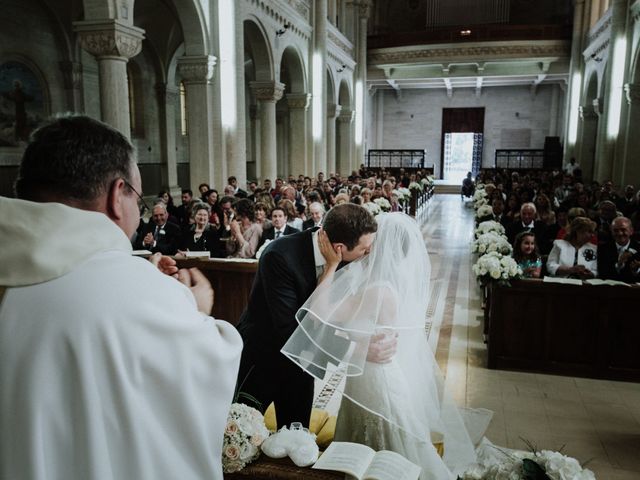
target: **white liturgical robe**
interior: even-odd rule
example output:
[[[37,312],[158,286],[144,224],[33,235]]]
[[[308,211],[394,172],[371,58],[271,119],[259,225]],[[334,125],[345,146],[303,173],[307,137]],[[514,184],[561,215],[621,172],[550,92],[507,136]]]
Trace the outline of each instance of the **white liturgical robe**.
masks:
[[[148,261],[131,256],[131,246],[123,231],[103,214],[84,211],[53,203],[43,204],[0,198],[0,286],[7,287],[0,308],[0,478],[27,480],[222,479],[221,458],[223,434],[237,376],[242,340],[232,325],[199,313],[192,292],[178,281],[161,273]]]

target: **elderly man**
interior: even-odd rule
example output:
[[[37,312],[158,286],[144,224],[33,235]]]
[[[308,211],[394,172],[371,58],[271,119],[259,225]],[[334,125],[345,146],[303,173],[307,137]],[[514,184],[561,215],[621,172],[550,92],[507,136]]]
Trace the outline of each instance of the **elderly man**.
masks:
[[[548,254],[551,249],[551,243],[548,238],[547,233],[547,228],[544,222],[536,220],[537,214],[537,210],[535,206],[532,202],[525,202],[520,209],[520,217],[505,227],[507,238],[512,245],[517,234],[528,229],[534,233],[539,250],[543,254]]]
[[[165,255],[174,255],[179,247],[181,236],[181,230],[179,226],[168,221],[169,215],[164,203],[158,203],[153,207],[151,220],[147,224],[143,224],[138,233],[135,248],[140,249],[147,249],[154,253],[159,252]]]
[[[321,202],[313,202],[308,206],[309,214],[309,218],[303,222],[303,230],[307,230],[307,229],[321,226],[323,218],[325,214],[325,209]]]
[[[630,283],[638,281],[637,262],[640,258],[640,244],[630,238],[633,234],[633,229],[630,219],[623,217],[616,217],[611,224],[612,241],[598,245],[598,268],[599,276],[604,279],[613,279]]]
[[[231,324],[209,318],[214,294],[206,278],[195,269],[176,271],[175,262],[165,256],[160,263],[178,279],[161,273],[152,263],[131,255],[130,239],[138,223],[141,180],[131,144],[121,133],[102,123],[84,116],[62,117],[36,131],[24,153],[16,186],[17,199],[0,198],[0,227],[6,247],[0,250],[0,284],[5,288],[0,314],[0,478],[29,480],[222,479],[222,441],[239,365],[241,339]]]

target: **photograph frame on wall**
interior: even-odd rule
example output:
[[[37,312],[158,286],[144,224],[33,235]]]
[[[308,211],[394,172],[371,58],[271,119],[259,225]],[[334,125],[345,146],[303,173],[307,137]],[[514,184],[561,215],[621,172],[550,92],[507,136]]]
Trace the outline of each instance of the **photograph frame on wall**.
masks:
[[[40,73],[34,65],[30,65],[30,62],[20,59],[8,58],[10,59],[0,59],[0,147],[24,147],[28,141],[30,133],[46,120],[49,114],[46,88]]]

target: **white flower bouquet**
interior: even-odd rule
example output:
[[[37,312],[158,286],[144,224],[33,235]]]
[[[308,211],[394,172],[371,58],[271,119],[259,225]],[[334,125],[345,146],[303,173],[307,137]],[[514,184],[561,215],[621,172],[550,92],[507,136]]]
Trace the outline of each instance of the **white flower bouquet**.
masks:
[[[367,202],[362,205],[362,206],[368,210],[373,216],[375,216],[381,213],[382,211],[380,207],[377,203],[373,202]]]
[[[405,202],[410,200],[411,196],[411,191],[407,188],[401,187],[393,191],[392,194],[393,194],[397,195],[400,202]]]
[[[373,200],[373,203],[377,204],[382,212],[389,212],[391,209],[391,204],[386,198],[380,197]]]
[[[480,235],[492,232],[501,235],[505,235],[505,230],[504,226],[497,222],[493,220],[489,220],[480,223],[474,232],[477,239]]]
[[[475,465],[469,469],[457,479],[461,480],[530,480],[596,480],[594,473],[590,470],[582,467],[576,459],[566,456],[559,452],[546,450],[525,452],[512,450],[504,451],[497,449],[502,455],[502,461],[494,461]]]
[[[508,283],[510,279],[515,279],[522,275],[522,271],[515,261],[511,256],[503,255],[497,252],[489,252],[479,257],[478,261],[472,267],[475,274],[479,281],[498,281],[504,283]]]
[[[421,182],[423,186],[429,186],[433,184],[434,182],[434,180],[432,176],[428,176],[421,179]]]
[[[476,214],[476,221],[481,222],[486,219],[493,218],[493,210],[492,206],[488,205],[482,205],[477,209]]]
[[[511,255],[512,251],[512,247],[509,243],[506,237],[495,232],[491,231],[480,235],[478,237],[472,244],[472,253],[479,253],[481,256],[487,253],[496,252],[505,255]]]
[[[237,472],[259,457],[261,444],[267,439],[270,434],[265,425],[263,415],[256,409],[240,403],[232,403],[224,435],[222,455],[222,466],[225,473]]]
[[[416,190],[420,192],[424,191],[423,190],[423,187],[421,183],[415,182],[411,182],[408,187],[410,191],[411,190]]]
[[[260,257],[269,243],[272,241],[271,239],[267,239],[263,244],[257,251],[255,255],[255,257],[258,261],[260,258]]]
[[[488,196],[484,188],[477,185],[473,196],[472,199],[474,202],[478,201],[482,199],[486,199]]]

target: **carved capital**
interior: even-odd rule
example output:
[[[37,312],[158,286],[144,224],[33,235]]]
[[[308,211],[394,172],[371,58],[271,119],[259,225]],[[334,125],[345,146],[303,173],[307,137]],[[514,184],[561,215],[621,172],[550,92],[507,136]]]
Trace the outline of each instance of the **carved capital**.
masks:
[[[327,117],[331,119],[335,119],[338,115],[339,117],[342,108],[341,105],[337,104],[328,104],[327,107]]]
[[[302,94],[287,94],[286,98],[289,109],[302,109],[307,110],[310,104],[311,94],[304,93]]]
[[[590,119],[597,118],[597,115],[594,109],[593,105],[582,105],[577,108],[579,108],[579,112],[580,118],[584,120],[586,119]]]
[[[338,116],[338,121],[344,123],[351,123],[355,118],[355,111],[350,110],[346,109],[343,109]]]
[[[82,85],[82,64],[76,62],[70,61],[60,61],[59,66],[63,75],[64,88],[68,90],[80,89]]]
[[[368,18],[370,14],[371,4],[370,0],[355,0],[351,2],[353,6],[359,17],[364,18]]]
[[[251,90],[258,101],[271,102],[276,102],[281,99],[284,93],[284,89],[285,85],[276,81],[273,82],[269,81],[264,82],[252,81],[250,85]]]
[[[594,112],[599,116],[602,116],[604,112],[604,108],[603,101],[601,98],[597,98],[592,101],[592,103]]]
[[[628,83],[624,85],[624,89],[626,98],[629,105],[634,104],[640,104],[640,84],[634,84]]]
[[[203,84],[210,83],[214,73],[214,68],[216,64],[216,57],[209,55],[202,56],[184,56],[178,59],[178,72],[185,84]]]
[[[111,19],[106,21],[84,21],[74,22],[74,29],[78,34],[81,47],[93,55],[98,58],[111,57],[120,57],[126,59],[134,57],[141,51],[142,45],[142,41],[145,37],[144,30],[124,23],[118,20]]]

